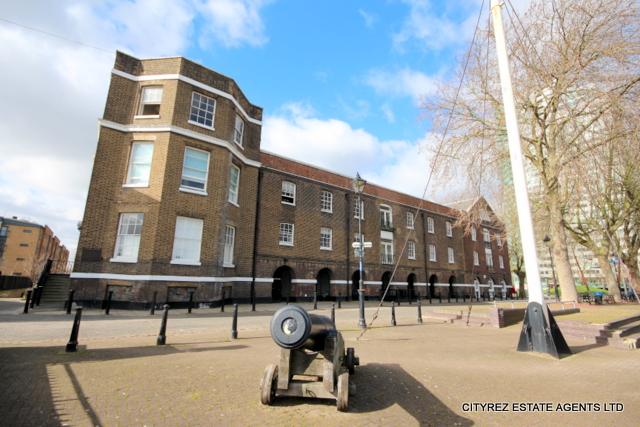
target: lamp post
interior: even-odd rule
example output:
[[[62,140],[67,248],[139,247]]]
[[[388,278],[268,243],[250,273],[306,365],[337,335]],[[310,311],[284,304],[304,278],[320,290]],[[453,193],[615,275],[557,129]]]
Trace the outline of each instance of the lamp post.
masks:
[[[359,275],[358,292],[359,314],[358,326],[363,329],[366,328],[364,300],[363,277],[363,269],[364,247],[363,237],[361,229],[361,220],[363,207],[361,201],[361,197],[366,181],[360,177],[358,172],[352,183],[353,184],[353,188],[357,196],[358,222],[358,237],[359,243],[358,247],[359,263]]]
[[[543,241],[548,250],[551,264],[554,286],[556,301],[560,301],[559,294],[558,285],[555,272],[554,263],[551,250],[550,243],[549,245],[551,238],[547,235],[546,234],[543,240]],[[548,294],[550,294],[550,290],[548,287]]]

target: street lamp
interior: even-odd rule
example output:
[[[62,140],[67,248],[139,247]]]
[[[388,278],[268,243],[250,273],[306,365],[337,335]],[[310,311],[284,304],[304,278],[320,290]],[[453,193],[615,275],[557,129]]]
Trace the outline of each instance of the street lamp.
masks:
[[[359,261],[359,276],[358,291],[359,315],[358,326],[364,330],[366,327],[364,300],[363,277],[363,268],[364,246],[363,237],[361,229],[362,208],[361,197],[366,181],[360,177],[358,172],[352,183],[355,192],[357,196],[358,222],[358,237],[359,243],[358,247]]]
[[[557,283],[553,259],[550,244],[549,245],[551,238],[547,235],[546,234],[543,240],[544,244],[547,246],[549,254],[551,264],[553,280],[554,281],[555,291],[556,300],[558,301],[560,300],[559,295],[558,283]],[[548,293],[550,293],[550,291],[548,288]]]

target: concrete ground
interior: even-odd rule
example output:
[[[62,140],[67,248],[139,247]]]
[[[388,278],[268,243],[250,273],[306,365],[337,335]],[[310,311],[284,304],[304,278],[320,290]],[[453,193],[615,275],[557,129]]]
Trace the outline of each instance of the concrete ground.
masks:
[[[41,309],[23,316],[19,300],[0,300],[0,426],[98,425],[105,426],[314,425],[587,425],[637,426],[640,418],[640,390],[638,383],[640,368],[640,352],[573,344],[573,355],[556,360],[543,355],[515,352],[520,326],[499,329],[446,324],[427,319],[423,325],[416,325],[416,308],[405,304],[397,309],[398,327],[389,327],[389,307],[383,307],[373,327],[358,340],[356,307],[347,303],[335,314],[348,346],[354,346],[362,364],[351,379],[357,386],[357,395],[351,396],[349,413],[338,413],[333,402],[304,399],[280,399],[270,408],[259,403],[259,383],[266,365],[277,362],[279,350],[268,335],[268,321],[278,305],[261,305],[255,314],[241,306],[238,340],[229,340],[230,310],[197,310],[189,316],[184,309],[170,312],[166,346],[155,346],[160,320],[159,312],[154,317],[142,312],[113,311],[109,317],[97,311],[86,311],[81,326],[78,353],[64,353],[72,322],[70,315]],[[580,403],[598,403],[600,411],[578,412]],[[544,412],[546,405],[531,406],[529,412],[514,412],[534,403],[551,403],[553,412]],[[506,403],[508,412],[497,412],[503,405],[487,408],[488,403]],[[372,301],[366,315],[370,322],[375,310]],[[329,303],[322,303],[320,313],[328,314]],[[424,307],[425,316],[436,307]]]

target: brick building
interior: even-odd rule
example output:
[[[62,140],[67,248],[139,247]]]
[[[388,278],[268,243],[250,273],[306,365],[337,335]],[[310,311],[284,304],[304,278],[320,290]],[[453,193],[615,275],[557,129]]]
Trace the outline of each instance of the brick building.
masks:
[[[364,237],[374,245],[365,251],[365,294],[376,298],[387,284],[402,293],[426,293],[428,283],[446,293],[448,286],[456,284],[459,292],[473,292],[469,285],[476,277],[483,283],[510,283],[506,244],[497,248],[495,237],[504,233],[495,218],[489,218],[482,226],[492,237],[483,245],[492,247],[491,257],[502,257],[505,266],[480,272],[467,255],[470,237],[455,226],[461,211],[370,184],[364,186],[362,211],[357,210],[351,178],[260,150],[262,108],[251,104],[233,80],[181,57],[140,60],[117,52],[103,119],[100,123],[99,138],[72,280],[77,298],[87,303],[102,301],[111,290],[115,301],[123,305],[143,306],[153,299],[177,303],[186,301],[191,291],[198,302],[217,303],[223,298],[271,300],[311,298],[317,288],[320,298],[352,297],[358,280],[358,261],[352,247],[360,214]],[[399,258],[396,274],[390,277]]]
[[[18,276],[30,278],[33,283],[37,281],[48,260],[53,261],[52,272],[63,271],[67,268],[69,252],[49,227],[14,217],[10,218],[0,217],[0,276]]]

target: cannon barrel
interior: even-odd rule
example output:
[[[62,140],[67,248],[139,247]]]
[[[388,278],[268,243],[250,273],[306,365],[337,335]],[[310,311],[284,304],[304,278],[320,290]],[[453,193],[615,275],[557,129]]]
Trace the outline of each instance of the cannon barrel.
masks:
[[[336,334],[336,330],[334,325],[328,317],[307,313],[302,307],[295,305],[287,305],[276,312],[272,318],[270,324],[271,335],[276,344],[285,349],[299,349],[303,348],[313,351],[320,351],[324,349],[324,343],[327,336]]]

